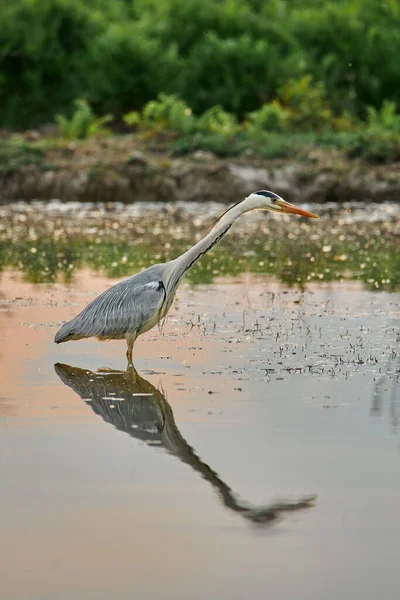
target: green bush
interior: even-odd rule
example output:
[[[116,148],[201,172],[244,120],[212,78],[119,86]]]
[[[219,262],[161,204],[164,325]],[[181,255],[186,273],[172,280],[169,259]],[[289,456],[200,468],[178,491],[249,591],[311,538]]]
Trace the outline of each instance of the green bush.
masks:
[[[360,157],[374,163],[395,161],[400,159],[400,116],[397,111],[397,107],[394,102],[384,101],[380,109],[378,110],[372,107],[367,107],[367,123],[359,123],[357,128],[350,137],[347,145],[348,155],[351,157]]]
[[[382,163],[400,160],[400,132],[385,130],[375,131],[368,128],[364,128],[353,135],[349,144],[348,154],[350,158],[359,157],[374,163]]]
[[[375,0],[293,0],[289,2],[285,0],[185,0],[84,0],[17,0],[2,3],[0,38],[0,126],[19,128],[35,126],[52,119],[54,114],[68,114],[75,98],[86,98],[98,114],[111,113],[118,117],[131,111],[140,111],[160,93],[177,96],[200,115],[216,104],[240,119],[277,99],[293,113],[292,127],[305,129],[353,128],[353,121],[370,118],[368,106],[379,112],[386,101],[400,105],[400,13],[398,0],[379,2]],[[352,118],[340,121],[340,116],[346,113]]]
[[[146,103],[156,98],[159,93],[167,93],[172,90],[175,82],[181,71],[181,64],[175,46],[171,43],[167,46],[163,46],[158,38],[148,37],[148,32],[141,27],[140,23],[117,23],[109,26],[105,32],[92,41],[87,59],[90,68],[88,74],[88,87],[90,91],[90,100],[103,111],[110,112],[117,116],[124,114],[133,109],[138,110],[142,109]]]
[[[111,115],[105,115],[101,117],[97,117],[88,103],[85,99],[76,99],[74,103],[76,108],[70,119],[63,115],[56,115],[56,120],[60,130],[60,135],[64,140],[83,139],[97,135],[104,135],[111,132],[104,126],[114,119]]]
[[[328,131],[316,137],[314,142],[325,148],[333,148],[340,149],[346,153],[349,158],[361,158],[372,163],[386,163],[400,160],[400,133],[395,131],[374,129],[369,128],[364,125],[360,125],[355,130],[338,132]]]
[[[88,5],[77,0],[20,0],[16,2],[7,2],[2,5],[0,36],[0,123],[17,128],[39,124],[52,119],[55,112],[67,111],[75,97],[82,96],[87,85],[84,63],[94,36],[101,30],[101,19]]]
[[[223,137],[229,137],[235,135],[239,130],[239,126],[235,115],[227,112],[222,107],[217,105],[204,112],[198,119],[196,125],[196,130],[203,133],[217,134]]]
[[[190,133],[195,128],[195,119],[192,114],[192,111],[187,104],[174,95],[168,95],[161,93],[156,100],[152,100],[146,104],[139,118],[138,123],[142,127],[173,131],[184,133]],[[132,113],[124,119],[127,124],[134,124],[135,118]]]
[[[346,109],[360,116],[364,113],[366,105],[379,106],[385,98],[398,101],[400,93],[397,84],[400,73],[400,66],[397,56],[400,46],[400,15],[397,1],[380,3],[373,0],[359,0],[341,1],[329,0],[319,7],[314,6],[312,2],[307,2],[293,11],[290,17],[290,29],[301,46],[307,48],[309,71],[316,79],[324,82],[334,110],[340,112]]]
[[[129,127],[136,127],[140,125],[141,123],[141,113],[138,111],[131,111],[122,116],[122,118],[123,122]]]
[[[333,119],[333,114],[328,102],[326,91],[323,83],[314,81],[311,75],[308,74],[299,79],[291,79],[283,85],[279,92],[279,96],[285,106],[290,109],[290,120],[294,127],[307,130],[314,129],[320,129],[332,125]]]
[[[397,111],[397,107],[395,103],[388,100],[385,100],[379,110],[371,106],[367,106],[367,126],[371,129],[380,130],[382,129],[400,132],[400,116]]]
[[[216,34],[222,39],[235,39],[245,34],[255,39],[263,39],[267,31],[273,35],[273,42],[277,41],[279,33],[272,34],[274,28],[267,25],[267,18],[261,20],[258,11],[254,10],[254,0],[220,0],[216,1],[206,0],[135,0],[135,17],[144,24],[150,36],[159,38],[165,47],[173,40],[176,45],[181,56],[187,57],[198,44],[204,40],[205,35],[208,31]]]
[[[185,62],[186,69],[180,83],[181,95],[198,114],[213,105],[220,105],[225,109],[241,117],[246,113],[256,109],[268,99],[273,97],[276,90],[288,77],[296,76],[301,70],[299,56],[291,55],[285,57],[280,54],[279,48],[266,39],[254,39],[247,33],[235,38],[223,38],[213,32],[207,32],[201,40],[192,48]]]
[[[252,112],[247,115],[247,122],[249,131],[264,131],[262,130],[277,132],[282,132],[287,129],[291,114],[289,110],[285,108],[276,100],[272,102],[264,105],[258,110]]]

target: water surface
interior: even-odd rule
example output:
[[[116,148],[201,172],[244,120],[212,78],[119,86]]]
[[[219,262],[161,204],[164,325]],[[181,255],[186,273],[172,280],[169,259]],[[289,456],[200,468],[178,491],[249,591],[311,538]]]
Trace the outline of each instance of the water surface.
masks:
[[[223,277],[219,261],[203,284],[183,284],[163,331],[153,330],[139,339],[135,349],[135,372],[125,372],[124,342],[85,341],[54,346],[53,337],[60,323],[76,314],[98,293],[116,281],[106,249],[124,243],[133,257],[146,235],[131,240],[124,229],[117,237],[112,227],[98,267],[88,258],[84,226],[68,214],[70,242],[82,244],[82,259],[70,268],[56,267],[50,278],[43,277],[49,258],[37,269],[11,258],[24,242],[35,259],[42,239],[36,232],[51,228],[48,211],[30,207],[8,210],[13,222],[30,211],[37,225],[25,236],[11,232],[1,280],[0,327],[1,350],[0,441],[1,597],[7,600],[172,599],[215,600],[270,597],[280,600],[399,597],[398,573],[400,484],[399,479],[400,358],[399,345],[400,295],[390,283],[376,286],[350,266],[331,281],[305,277],[299,282],[240,266],[235,273]],[[334,244],[329,218],[358,224],[353,233],[370,237],[369,226],[381,231],[386,225],[378,219],[358,219],[356,209],[346,209],[299,233],[303,249],[308,235],[318,235],[318,244]],[[256,220],[240,229],[235,252],[243,256],[253,234],[279,220]],[[399,266],[394,256],[397,221],[394,217],[386,242],[385,265],[394,265],[388,280]],[[183,212],[181,230],[183,243],[190,226]],[[141,228],[139,219],[132,214],[133,229]],[[350,259],[331,261],[341,265]],[[367,251],[374,263],[373,248]],[[270,256],[264,248],[264,263]]]

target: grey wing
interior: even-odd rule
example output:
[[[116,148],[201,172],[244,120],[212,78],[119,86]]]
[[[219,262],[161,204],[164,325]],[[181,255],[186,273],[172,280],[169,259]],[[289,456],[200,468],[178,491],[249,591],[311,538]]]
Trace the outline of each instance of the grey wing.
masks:
[[[76,317],[64,325],[57,333],[55,339],[56,343],[74,339],[79,339],[93,336],[106,339],[122,339],[129,333],[138,334],[150,322],[157,323],[162,308],[166,298],[165,288],[161,277],[153,277],[159,273],[148,273],[144,272],[117,284],[104,292],[94,300]]]

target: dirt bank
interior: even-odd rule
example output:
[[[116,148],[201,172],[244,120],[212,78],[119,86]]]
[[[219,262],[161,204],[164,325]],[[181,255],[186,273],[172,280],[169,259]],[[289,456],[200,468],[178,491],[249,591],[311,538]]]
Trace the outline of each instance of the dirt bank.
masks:
[[[60,199],[64,201],[112,201],[133,202],[137,200],[164,201],[173,199],[191,201],[217,200],[229,203],[257,188],[270,188],[293,200],[302,201],[397,200],[400,196],[400,163],[373,165],[357,160],[350,160],[338,151],[323,151],[315,148],[306,158],[299,161],[279,159],[267,160],[251,157],[220,159],[209,153],[200,151],[184,157],[176,157],[166,150],[153,152],[137,146],[130,135],[98,141],[42,146],[36,161],[22,160],[0,171],[0,203],[15,199]]]

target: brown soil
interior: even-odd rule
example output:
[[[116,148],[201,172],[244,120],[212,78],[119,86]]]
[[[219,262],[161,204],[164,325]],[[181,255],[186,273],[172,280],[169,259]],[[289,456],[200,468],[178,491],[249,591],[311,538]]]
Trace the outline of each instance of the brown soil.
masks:
[[[317,202],[359,200],[396,200],[400,195],[400,164],[370,165],[358,160],[349,160],[340,152],[314,149],[304,158],[298,161],[277,159],[262,159],[249,156],[222,160],[207,152],[199,151],[184,157],[173,156],[166,148],[150,152],[142,142],[138,144],[134,136],[128,135],[76,143],[64,143],[49,145],[41,162],[37,165],[23,166],[6,175],[0,176],[0,203],[15,199],[38,199],[43,200],[56,198],[66,201],[120,201],[124,202],[177,200],[194,201],[216,200],[229,203],[259,188],[272,189],[291,200]]]

